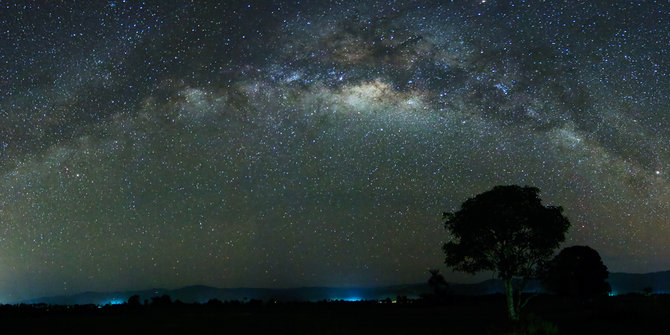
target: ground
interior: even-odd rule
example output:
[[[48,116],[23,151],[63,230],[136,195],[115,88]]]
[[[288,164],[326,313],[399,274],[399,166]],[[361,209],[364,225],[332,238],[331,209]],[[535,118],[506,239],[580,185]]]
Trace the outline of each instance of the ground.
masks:
[[[515,334],[514,326],[507,322],[502,295],[479,297],[452,297],[450,304],[435,306],[421,303],[399,304],[386,304],[374,302],[347,302],[280,304],[238,304],[194,305],[176,304],[160,307],[147,307],[111,306],[100,308],[96,306],[63,307],[47,306],[31,307],[3,306],[0,312],[0,321],[6,333],[33,333],[37,332],[119,334],[217,334],[224,333],[245,334],[422,334],[432,333],[455,334]],[[517,326],[516,333],[539,334],[667,334],[664,326],[670,306],[670,296],[662,295],[649,296],[628,295],[593,299],[572,299],[542,296],[534,298],[525,310],[525,326]]]

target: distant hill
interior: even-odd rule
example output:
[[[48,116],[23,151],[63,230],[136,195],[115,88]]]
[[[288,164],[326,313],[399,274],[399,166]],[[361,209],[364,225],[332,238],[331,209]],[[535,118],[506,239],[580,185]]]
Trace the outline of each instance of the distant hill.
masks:
[[[655,294],[665,294],[670,293],[670,271],[663,271],[661,272],[657,272],[642,274],[620,273],[610,273],[608,280],[612,288],[612,292],[615,294],[636,293],[642,293],[644,287],[650,287]]]
[[[430,291],[428,284],[413,284],[378,287],[353,287],[349,288],[329,287],[310,287],[283,289],[253,288],[220,288],[198,285],[185,287],[172,290],[162,289],[155,289],[135,291],[111,292],[88,292],[64,296],[45,297],[23,301],[18,303],[40,303],[64,305],[87,304],[94,304],[99,305],[124,303],[131,296],[136,294],[140,296],[141,301],[148,300],[152,297],[168,294],[173,300],[179,300],[186,303],[204,303],[211,299],[217,299],[221,301],[247,301],[253,299],[257,299],[265,301],[274,300],[285,302],[290,301],[306,301],[339,300],[355,301],[360,300],[380,300],[402,296],[417,298]],[[642,274],[618,273],[611,273],[608,280],[614,294],[641,293],[644,287],[651,287],[654,293],[659,294],[670,293],[670,271]],[[502,281],[491,279],[479,283],[469,284],[450,283],[452,293],[460,295],[479,295],[503,293]],[[538,281],[529,281],[525,291],[542,293],[544,290]]]

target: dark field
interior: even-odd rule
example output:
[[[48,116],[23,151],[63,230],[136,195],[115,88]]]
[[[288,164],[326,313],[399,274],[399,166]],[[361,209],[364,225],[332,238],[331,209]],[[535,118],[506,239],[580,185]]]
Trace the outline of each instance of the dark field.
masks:
[[[647,296],[628,295],[587,300],[578,300],[540,295],[532,300],[523,312],[526,320],[515,326],[506,321],[503,296],[467,297],[454,297],[450,303],[442,306],[434,306],[415,301],[407,304],[385,304],[374,302],[338,302],[282,304],[239,304],[195,305],[175,303],[158,307],[117,305],[100,308],[93,306],[62,307],[58,306],[2,306],[0,316],[3,333],[28,333],[147,334],[243,334],[250,333],[275,334],[529,334],[667,334],[670,316],[670,296],[664,295]]]

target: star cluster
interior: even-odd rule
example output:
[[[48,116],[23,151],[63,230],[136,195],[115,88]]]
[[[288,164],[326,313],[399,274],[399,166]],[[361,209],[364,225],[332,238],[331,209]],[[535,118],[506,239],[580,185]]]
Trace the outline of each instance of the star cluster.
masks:
[[[587,244],[598,250],[611,271],[644,272],[670,269],[670,207],[670,7],[667,2],[487,1],[279,1],[171,2],[99,1],[81,3],[3,2],[0,17],[0,213],[0,301],[13,301],[43,295],[90,291],[206,284],[221,287],[266,287],[376,285],[425,281],[427,268],[442,266],[441,244],[448,238],[440,220],[442,211],[457,209],[462,200],[502,183],[539,186],[545,203],[563,206],[572,224],[566,244]],[[471,278],[455,273],[448,280]]]

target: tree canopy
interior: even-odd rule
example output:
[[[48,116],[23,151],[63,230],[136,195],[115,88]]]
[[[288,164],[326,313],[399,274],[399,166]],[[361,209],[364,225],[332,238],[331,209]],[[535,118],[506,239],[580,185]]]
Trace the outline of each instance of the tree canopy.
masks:
[[[542,280],[547,289],[555,293],[560,295],[582,297],[605,295],[611,291],[610,285],[606,280],[608,276],[608,271],[597,251],[587,246],[573,246],[564,249],[553,259],[546,265],[546,272],[543,276]]]
[[[497,186],[490,190],[468,199],[461,205],[461,209],[453,213],[444,213],[445,225],[453,240],[443,245],[446,265],[458,271],[473,273],[484,271],[494,271],[504,282],[510,318],[517,319],[520,307],[518,299],[513,299],[523,288],[526,280],[535,276],[539,264],[546,261],[564,239],[565,234],[570,225],[569,221],[562,213],[562,207],[542,205],[538,188],[526,186],[509,185],[511,186]],[[523,279],[518,286],[514,287],[513,278]]]

